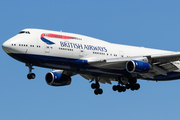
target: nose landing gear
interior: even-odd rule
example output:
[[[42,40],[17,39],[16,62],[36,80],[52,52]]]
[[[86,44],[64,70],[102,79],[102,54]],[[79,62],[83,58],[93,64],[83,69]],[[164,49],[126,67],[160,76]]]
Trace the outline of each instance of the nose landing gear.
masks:
[[[30,64],[26,64],[27,67],[29,67],[29,74],[28,72],[27,77],[30,81],[30,79],[35,79],[36,76],[33,72],[32,74],[32,70],[35,68],[31,67],[34,65]]]

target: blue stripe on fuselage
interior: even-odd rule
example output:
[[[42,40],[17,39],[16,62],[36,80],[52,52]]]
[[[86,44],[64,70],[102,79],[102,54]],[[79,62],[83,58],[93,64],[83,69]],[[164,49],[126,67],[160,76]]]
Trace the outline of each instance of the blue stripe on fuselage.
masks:
[[[50,41],[43,37],[40,39],[47,44],[49,45],[56,44],[54,42]]]

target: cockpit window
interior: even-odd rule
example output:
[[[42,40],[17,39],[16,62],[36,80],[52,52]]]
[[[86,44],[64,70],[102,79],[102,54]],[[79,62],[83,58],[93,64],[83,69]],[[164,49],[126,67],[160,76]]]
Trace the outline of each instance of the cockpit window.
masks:
[[[19,34],[30,34],[30,32],[28,31],[20,31]]]

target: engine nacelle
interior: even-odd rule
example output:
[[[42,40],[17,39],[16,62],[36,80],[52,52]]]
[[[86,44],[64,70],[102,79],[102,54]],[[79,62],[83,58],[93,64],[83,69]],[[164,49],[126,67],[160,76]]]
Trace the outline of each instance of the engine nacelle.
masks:
[[[133,60],[126,63],[126,70],[130,73],[145,73],[149,72],[150,68],[151,70],[151,65],[149,63],[141,61]]]
[[[45,78],[48,85],[55,86],[61,86],[70,85],[71,83],[71,77],[67,75],[57,72],[50,72],[46,74]]]

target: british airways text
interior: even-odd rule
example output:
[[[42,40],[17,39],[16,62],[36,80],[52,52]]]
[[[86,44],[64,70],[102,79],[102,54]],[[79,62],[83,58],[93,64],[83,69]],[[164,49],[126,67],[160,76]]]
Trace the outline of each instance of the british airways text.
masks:
[[[83,49],[96,51],[107,52],[107,49],[104,47],[99,46],[87,45],[83,44],[85,45],[81,44],[68,42],[64,42],[60,41],[61,48],[62,47],[72,48],[79,49]]]

